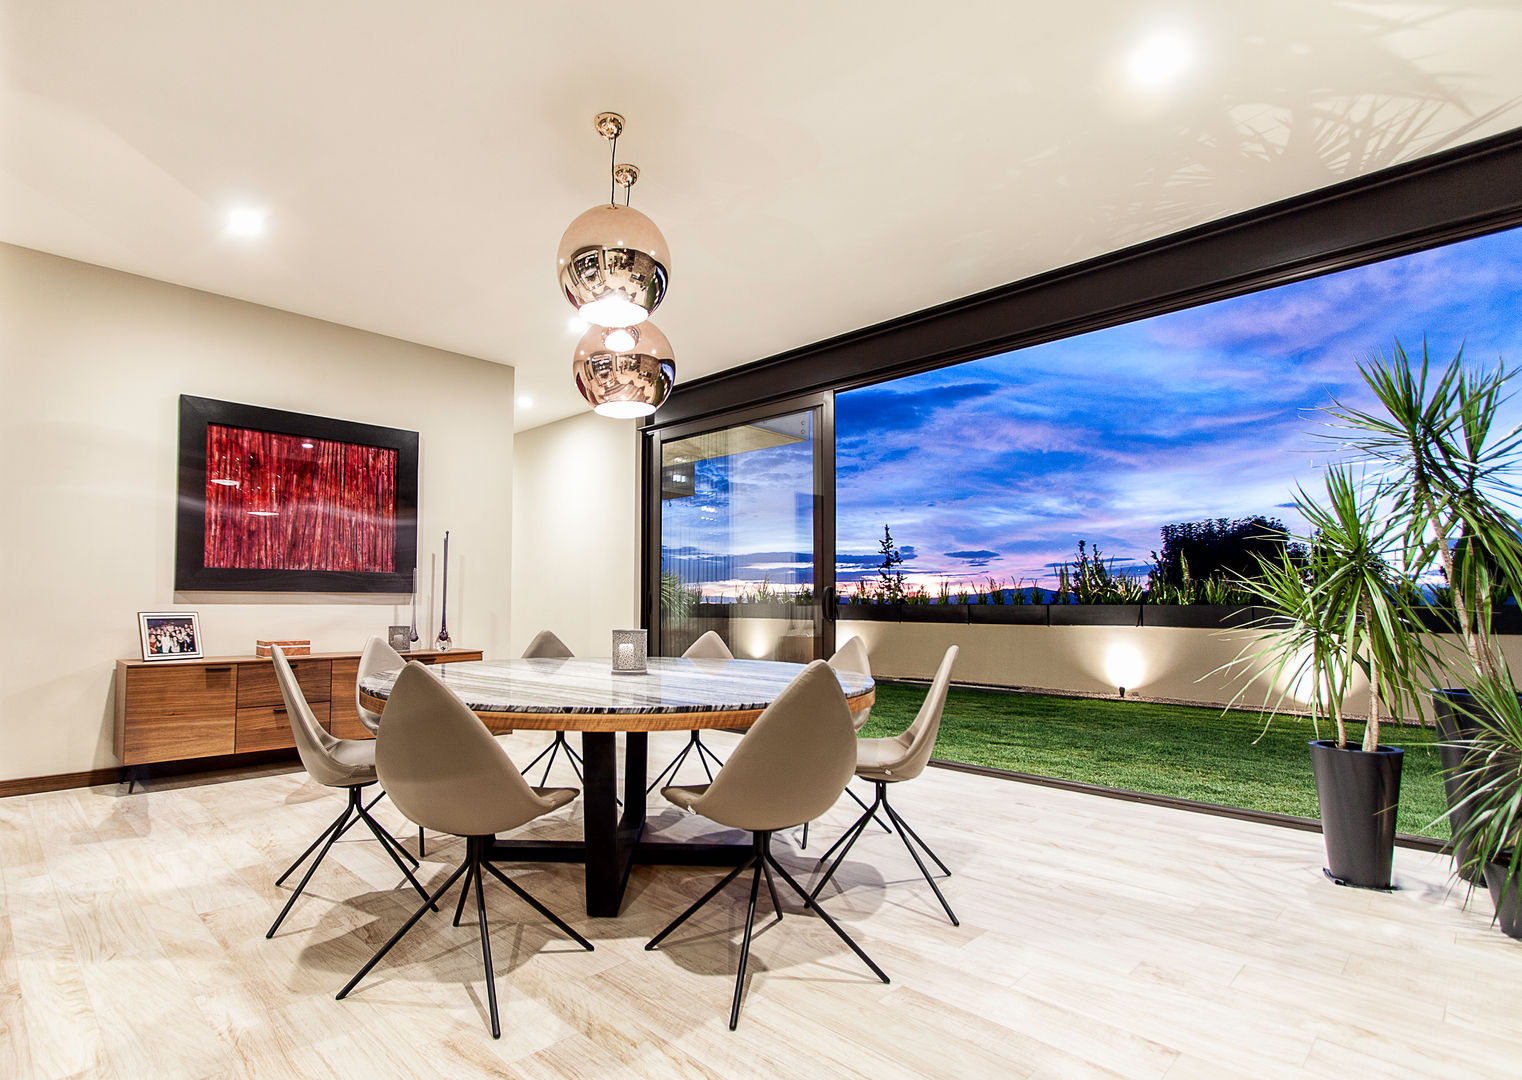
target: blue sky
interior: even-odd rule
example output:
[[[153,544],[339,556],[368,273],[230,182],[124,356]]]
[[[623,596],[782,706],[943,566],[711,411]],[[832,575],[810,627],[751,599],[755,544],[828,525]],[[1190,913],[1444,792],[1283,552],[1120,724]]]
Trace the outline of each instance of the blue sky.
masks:
[[[1474,362],[1522,362],[1522,230],[1514,230],[837,395],[838,572],[846,581],[874,563],[884,523],[906,553],[906,572],[932,588],[942,578],[968,583],[992,576],[1051,584],[1054,564],[1070,559],[1081,538],[1122,564],[1145,565],[1164,524],[1212,517],[1281,516],[1295,529],[1300,525],[1285,508],[1297,483],[1316,484],[1318,409],[1334,395],[1347,403],[1368,403],[1355,366],[1399,340],[1408,352],[1420,352],[1424,336],[1433,358],[1445,362],[1461,346]],[[795,550],[801,527],[792,512],[755,516],[745,530],[703,528],[686,499],[667,502],[666,544],[742,553],[733,569],[743,579],[745,563],[787,563],[764,555]],[[725,488],[736,505],[806,476],[808,463],[799,446],[744,454],[752,483]],[[1522,406],[1512,402],[1510,422],[1522,421]]]

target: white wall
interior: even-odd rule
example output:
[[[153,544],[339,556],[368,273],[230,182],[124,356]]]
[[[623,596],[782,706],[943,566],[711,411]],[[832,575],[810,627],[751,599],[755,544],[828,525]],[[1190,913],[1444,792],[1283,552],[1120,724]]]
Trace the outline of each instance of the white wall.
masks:
[[[638,433],[633,420],[612,420],[589,412],[519,433],[515,445],[513,493],[514,505],[512,652],[516,657],[540,629],[552,629],[577,655],[608,656],[611,629],[639,627],[639,500]]]
[[[199,593],[175,595],[173,588],[178,396],[183,393],[420,431],[420,633],[430,638],[437,625],[436,580],[443,530],[451,529],[449,628],[456,643],[504,656],[509,638],[513,461],[513,370],[503,366],[11,246],[0,244],[0,561],[7,662],[0,670],[0,780],[110,767],[113,661],[139,655],[136,611],[182,609],[199,611],[208,655],[252,654],[256,637],[309,637],[317,650],[359,649],[368,635],[409,620],[405,596]]]

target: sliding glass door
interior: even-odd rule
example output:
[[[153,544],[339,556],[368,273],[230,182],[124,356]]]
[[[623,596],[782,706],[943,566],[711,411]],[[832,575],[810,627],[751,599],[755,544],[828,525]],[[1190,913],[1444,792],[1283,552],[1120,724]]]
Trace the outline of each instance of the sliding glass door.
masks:
[[[647,499],[647,610],[654,654],[679,655],[706,630],[717,631],[737,657],[804,662],[833,652],[834,522],[825,494],[833,491],[833,409],[830,397],[812,396],[759,410],[740,412],[655,431],[646,436],[647,482],[659,487],[659,499]]]

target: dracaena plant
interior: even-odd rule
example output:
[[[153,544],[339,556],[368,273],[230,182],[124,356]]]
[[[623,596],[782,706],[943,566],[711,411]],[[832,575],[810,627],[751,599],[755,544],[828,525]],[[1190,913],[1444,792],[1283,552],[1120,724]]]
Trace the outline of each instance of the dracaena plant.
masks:
[[[1475,707],[1470,711],[1475,731],[1463,745],[1465,756],[1458,772],[1461,788],[1467,792],[1461,805],[1448,812],[1455,849],[1467,852],[1468,864],[1460,869],[1474,882],[1487,864],[1499,864],[1503,878],[1501,903],[1522,885],[1522,702],[1512,681],[1504,676],[1482,676],[1472,681],[1470,689]]]
[[[1501,362],[1489,370],[1465,364],[1461,350],[1440,372],[1432,369],[1425,343],[1419,365],[1412,362],[1397,342],[1391,355],[1358,369],[1382,411],[1359,409],[1335,400],[1329,408],[1331,437],[1372,461],[1392,499],[1392,515],[1399,523],[1402,563],[1412,576],[1439,565],[1450,587],[1454,630],[1460,635],[1477,678],[1510,680],[1503,659],[1491,635],[1491,614],[1497,597],[1522,595],[1522,543],[1515,514],[1522,471],[1522,424],[1505,429],[1500,419],[1513,375]]]
[[[1286,548],[1274,558],[1259,557],[1259,573],[1248,583],[1274,615],[1250,628],[1253,636],[1229,667],[1266,672],[1282,689],[1280,701],[1291,692],[1308,701],[1314,720],[1333,720],[1339,748],[1348,746],[1346,712],[1356,674],[1367,680],[1367,718],[1361,749],[1372,751],[1379,747],[1380,714],[1399,716],[1418,698],[1436,656],[1421,633],[1413,599],[1392,562],[1401,547],[1402,531],[1389,513],[1390,495],[1385,485],[1372,482],[1345,465],[1333,465],[1324,472],[1324,492],[1314,497],[1299,488],[1293,503],[1312,528],[1303,559]]]

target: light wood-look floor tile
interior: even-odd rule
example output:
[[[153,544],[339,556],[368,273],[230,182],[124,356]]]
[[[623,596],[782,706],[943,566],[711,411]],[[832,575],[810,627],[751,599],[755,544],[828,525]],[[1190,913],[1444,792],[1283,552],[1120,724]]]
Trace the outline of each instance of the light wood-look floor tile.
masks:
[[[550,863],[509,867],[510,874],[598,945],[582,953],[500,886],[488,883],[503,1039],[490,1039],[475,927],[430,915],[344,1003],[331,995],[412,910],[417,899],[367,834],[357,829],[337,845],[273,941],[262,935],[289,893],[272,880],[339,811],[342,797],[287,769],[256,769],[235,779],[156,781],[132,796],[116,785],[0,800],[0,1077],[221,1078],[296,1080],[430,1076],[551,1078],[934,1077],[1121,1077],[1154,1080],[1247,1077],[1522,1076],[1522,947],[1491,927],[1489,898],[1452,887],[1443,858],[1398,850],[1395,894],[1338,889],[1323,878],[1320,836],[932,769],[893,791],[895,805],[956,872],[941,884],[963,923],[951,927],[897,838],[871,828],[822,899],[894,980],[885,987],[785,890],[781,921],[764,898],[740,1030],[726,1030],[745,891],[739,885],[651,953],[642,944],[716,879],[717,869],[636,868],[620,919],[587,919],[578,868]],[[809,852],[779,835],[778,856],[802,882],[857,808],[847,800],[813,828]],[[722,829],[650,798],[652,828],[675,839],[722,835]],[[431,834],[421,878],[439,883],[462,855],[461,841]],[[547,837],[579,834],[579,802],[526,830]],[[503,740],[520,762],[549,736],[526,732]],[[414,849],[416,832],[384,801],[376,813]],[[652,737],[651,762],[662,763],[686,737]],[[708,735],[722,756],[733,737]]]

